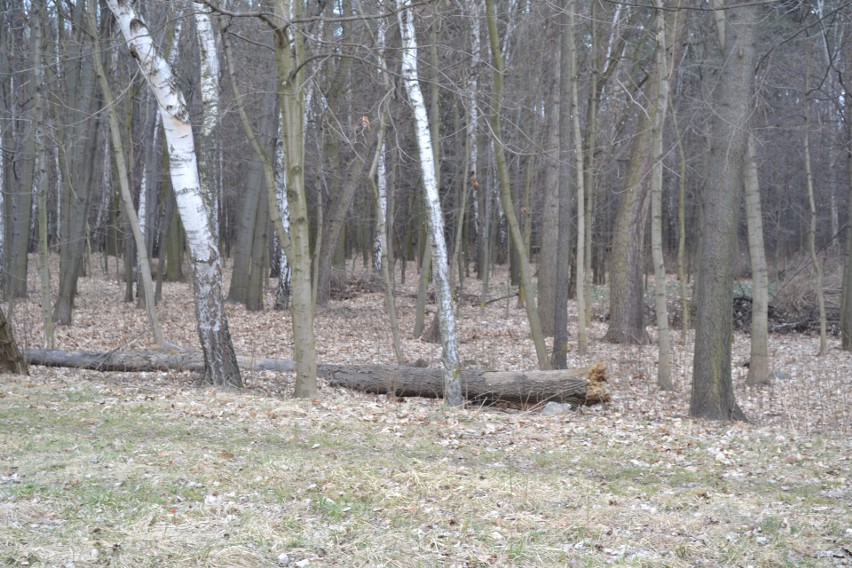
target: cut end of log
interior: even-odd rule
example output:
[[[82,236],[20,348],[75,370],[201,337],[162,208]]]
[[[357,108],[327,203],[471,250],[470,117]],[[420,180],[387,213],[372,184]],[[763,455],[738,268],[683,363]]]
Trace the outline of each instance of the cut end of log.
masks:
[[[611,401],[611,397],[606,377],[606,364],[603,362],[599,362],[589,368],[588,379],[588,385],[586,393],[586,405],[591,405],[609,402]]]

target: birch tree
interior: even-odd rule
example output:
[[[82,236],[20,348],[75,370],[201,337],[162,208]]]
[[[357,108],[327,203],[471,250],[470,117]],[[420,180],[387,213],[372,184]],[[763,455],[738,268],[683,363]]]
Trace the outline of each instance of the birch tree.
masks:
[[[274,175],[275,179],[275,186],[276,202],[280,212],[284,232],[289,236],[289,214],[287,196],[287,181],[286,177],[284,147],[282,136],[283,132],[281,125],[281,120],[278,120],[278,134],[275,147],[275,157],[276,163]],[[274,305],[275,309],[288,310],[290,306],[291,284],[291,270],[285,246],[276,232],[275,239],[279,246],[278,258],[279,270],[279,277]]]
[[[433,281],[435,286],[442,348],[444,395],[446,403],[451,406],[462,406],[464,401],[461,382],[461,372],[451,291],[447,272],[448,264],[446,244],[444,238],[444,225],[435,173],[435,164],[428,118],[418,76],[417,59],[417,45],[414,27],[414,17],[410,0],[397,0],[398,16],[403,45],[401,75],[413,111],[422,178],[428,211],[427,219],[431,240]]]
[[[216,132],[219,121],[219,60],[211,18],[211,8],[200,2],[195,2],[195,20],[200,59],[200,89],[202,104],[202,117],[199,141],[199,171],[201,195],[210,216],[214,239],[218,240],[219,225],[218,216],[218,201],[213,182],[217,155],[216,140]]]
[[[205,361],[205,381],[218,386],[242,387],[242,382],[230,336],[224,306],[219,250],[213,235],[210,217],[201,194],[192,129],[188,108],[167,61],[160,55],[146,25],[127,0],[107,0],[107,5],[113,13],[127,43],[131,55],[136,61],[158,101],[170,157],[170,176],[179,212],[186,234],[193,273],[194,295],[198,330]]]

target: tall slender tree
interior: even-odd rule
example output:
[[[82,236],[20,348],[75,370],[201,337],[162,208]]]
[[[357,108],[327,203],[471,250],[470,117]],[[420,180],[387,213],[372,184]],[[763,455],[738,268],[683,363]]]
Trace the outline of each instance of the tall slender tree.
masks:
[[[744,181],[749,251],[750,255],[752,276],[752,315],[750,329],[750,362],[746,383],[752,386],[766,384],[770,381],[768,347],[768,275],[764,243],[762,213],[754,136],[749,135]]]
[[[414,14],[410,0],[397,0],[398,15],[403,45],[401,74],[413,112],[427,210],[427,218],[432,246],[432,270],[438,306],[442,348],[444,399],[449,406],[462,406],[464,399],[462,391],[461,371],[452,298],[448,275],[448,261],[446,245],[444,238],[444,224],[435,172],[434,156],[425,103],[419,82],[417,60],[417,43],[414,27]]]
[[[537,357],[538,364],[541,369],[549,369],[551,365],[547,352],[538,312],[535,290],[532,285],[528,251],[515,211],[511,191],[508,169],[505,154],[501,123],[501,102],[504,74],[503,54],[500,48],[494,0],[486,0],[486,16],[494,73],[491,111],[489,115],[489,124],[493,134],[501,201],[509,228],[512,246],[518,260],[520,281],[525,297],[525,305]]]

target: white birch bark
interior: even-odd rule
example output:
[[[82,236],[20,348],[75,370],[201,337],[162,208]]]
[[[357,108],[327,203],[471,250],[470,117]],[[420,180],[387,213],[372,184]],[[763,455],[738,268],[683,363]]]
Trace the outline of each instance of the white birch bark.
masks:
[[[473,224],[475,249],[479,255],[479,243],[482,236],[482,222],[479,211],[478,150],[477,135],[478,131],[479,111],[477,98],[478,90],[478,72],[481,61],[481,47],[480,20],[482,9],[481,0],[475,0],[470,3],[471,13],[471,68],[468,83],[467,101],[468,107],[467,141],[469,154],[468,158],[469,182],[471,189]],[[480,261],[477,255],[477,266]]]
[[[376,176],[377,192],[376,234],[374,246],[374,265],[377,271],[381,271],[383,264],[383,257],[385,253],[387,245],[386,225],[387,209],[387,181],[385,157],[385,145],[383,142],[378,149],[378,159]]]
[[[205,380],[215,385],[241,387],[242,383],[228,329],[227,318],[225,313],[218,245],[213,236],[210,219],[201,194],[190,116],[184,97],[177,85],[170,66],[157,50],[146,25],[127,0],[107,0],[107,5],[115,16],[132,56],[136,59],[158,101],[170,157],[170,175],[178,209],[185,230],[193,272],[194,291],[198,329],[205,360]]]
[[[461,382],[461,373],[451,291],[448,277],[447,252],[444,236],[444,225],[436,179],[434,157],[425,104],[419,82],[417,64],[417,46],[410,0],[397,0],[398,14],[403,46],[401,74],[413,112],[423,183],[428,211],[427,219],[431,235],[433,279],[435,286],[442,346],[444,392],[445,402],[451,406],[462,406],[464,401]]]
[[[157,139],[161,124],[161,115],[158,111],[158,107],[154,107],[154,123],[150,135],[149,144],[145,151],[154,159],[146,159],[142,168],[142,174],[137,212],[137,217],[145,248],[144,255],[148,254],[149,231],[148,222],[150,213],[147,209],[153,205],[148,203],[149,192],[155,191],[154,187],[149,189],[148,178],[149,170],[161,167],[157,160],[158,149],[158,143]],[[175,20],[171,45],[168,55],[169,65],[173,65],[179,55],[179,43],[183,22],[179,11],[178,16]],[[141,276],[141,250],[137,243],[137,250],[136,266],[137,274]],[[137,277],[137,289],[145,285],[141,277]],[[147,295],[139,294],[140,306],[146,301]],[[150,107],[150,99],[146,99],[146,109]]]
[[[104,147],[101,182],[101,197],[97,213],[95,225],[95,231],[100,232],[104,225],[111,198],[112,184],[112,169],[110,159],[110,148],[111,144],[108,136],[104,133]],[[60,234],[57,227],[57,235]]]
[[[219,225],[217,195],[213,184],[216,158],[216,132],[219,121],[219,61],[211,19],[211,8],[205,4],[196,1],[195,8],[196,35],[198,40],[200,59],[200,90],[203,110],[200,137],[199,168],[201,187],[201,193],[210,216],[214,237],[218,240]]]
[[[286,194],[287,188],[286,163],[285,159],[283,135],[283,125],[281,120],[278,120],[278,135],[275,147],[275,169],[274,173],[277,203],[285,233],[289,235],[290,230],[288,202]],[[291,282],[291,270],[285,246],[276,232],[275,239],[279,252],[279,280],[276,293],[275,308],[286,310],[290,307]]]

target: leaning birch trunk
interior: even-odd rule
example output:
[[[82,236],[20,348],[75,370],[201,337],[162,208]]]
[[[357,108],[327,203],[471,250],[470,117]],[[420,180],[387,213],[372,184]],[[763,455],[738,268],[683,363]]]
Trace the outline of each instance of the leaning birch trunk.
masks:
[[[158,100],[169,152],[171,181],[181,219],[185,230],[193,272],[195,304],[198,330],[205,361],[204,381],[221,386],[242,387],[242,381],[230,337],[225,311],[218,246],[213,237],[210,219],[201,194],[190,117],[183,95],[178,88],[169,65],[157,51],[146,25],[126,0],[107,0],[107,5],[114,14],[128,45],[131,54],[136,60]]]
[[[154,289],[146,243],[140,222],[141,217],[137,217],[133,204],[128,173],[121,134],[121,129],[117,115],[113,94],[106,77],[101,55],[95,11],[96,7],[94,3],[90,3],[88,10],[89,24],[92,34],[94,46],[93,53],[95,67],[107,111],[111,141],[107,146],[111,148],[119,180],[122,201],[131,229],[137,249],[139,267],[141,275],[144,298],[144,304],[155,340],[158,346],[165,346],[165,340],[155,311]],[[140,210],[145,196],[144,187],[140,197]]]
[[[137,212],[140,230],[143,236],[150,265],[150,259],[154,249],[154,223],[157,210],[157,200],[159,188],[160,169],[162,165],[162,161],[159,132],[162,118],[158,110],[159,104],[153,94],[149,93],[153,99],[151,118],[147,120],[145,127],[150,138],[145,150],[145,158],[143,163]],[[180,51],[180,39],[183,21],[180,8],[174,20],[174,25],[171,31],[171,38],[165,56],[170,65],[174,65]],[[136,263],[138,278],[137,287],[144,290],[144,281],[142,277],[141,256],[137,256]],[[138,294],[137,307],[145,307],[146,294]],[[154,299],[155,305],[159,300],[161,294],[155,290]],[[145,105],[150,106],[147,99]]]
[[[503,58],[499,43],[494,0],[486,0],[486,14],[490,45],[494,67],[494,81],[492,107],[489,120],[495,141],[494,149],[497,165],[501,199],[513,246],[518,258],[520,279],[526,301],[525,303],[532,337],[535,347],[539,368],[543,370],[551,367],[538,314],[535,291],[530,274],[529,257],[513,204],[500,123],[500,101],[502,94],[504,69]]]
[[[769,384],[768,329],[768,275],[765,254],[759,186],[754,137],[749,135],[746,158],[744,182],[749,248],[752,276],[752,308],[750,332],[750,361],[746,384],[751,386]]]
[[[671,342],[668,321],[666,290],[666,274],[663,251],[662,236],[663,149],[663,133],[668,105],[669,88],[668,79],[669,73],[666,57],[665,17],[661,0],[655,0],[656,10],[656,74],[658,93],[654,102],[656,106],[652,128],[652,155],[651,189],[652,227],[651,231],[655,289],[655,299],[658,349],[657,384],[661,390],[673,390],[671,373]]]
[[[435,173],[434,157],[425,105],[419,82],[417,68],[417,46],[410,0],[397,0],[398,14],[403,46],[401,72],[414,115],[417,141],[428,213],[427,219],[432,241],[432,269],[436,295],[443,356],[443,393],[446,403],[451,406],[461,406],[464,402],[462,390],[455,317],[453,310],[452,296],[447,273],[447,252],[444,237],[444,225]]]

